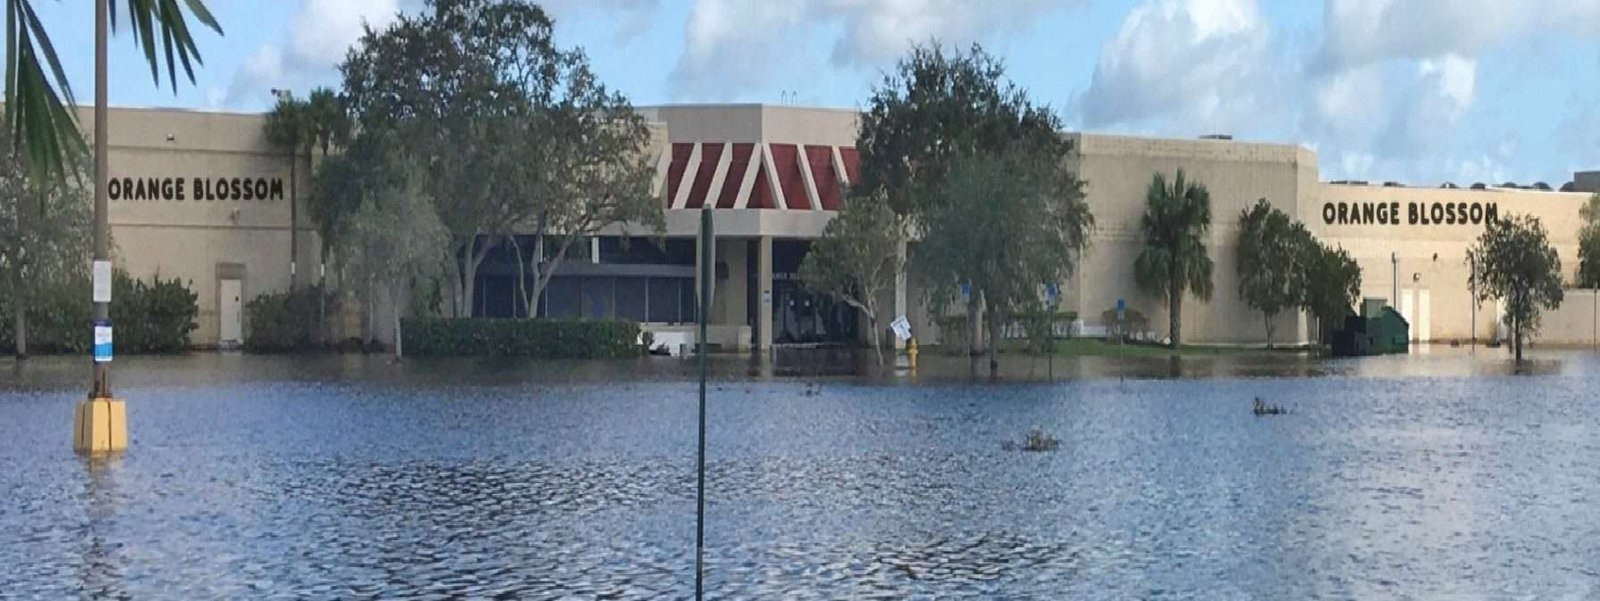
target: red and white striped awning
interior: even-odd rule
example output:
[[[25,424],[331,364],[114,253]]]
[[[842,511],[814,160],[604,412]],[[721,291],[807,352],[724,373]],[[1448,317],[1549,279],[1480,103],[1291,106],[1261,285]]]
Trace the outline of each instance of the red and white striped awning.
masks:
[[[709,206],[721,209],[763,209],[813,211],[836,211],[842,206],[845,188],[858,179],[859,155],[854,147],[768,143],[673,143],[669,152],[663,154],[657,166],[657,177],[665,180],[667,209],[698,209]]]

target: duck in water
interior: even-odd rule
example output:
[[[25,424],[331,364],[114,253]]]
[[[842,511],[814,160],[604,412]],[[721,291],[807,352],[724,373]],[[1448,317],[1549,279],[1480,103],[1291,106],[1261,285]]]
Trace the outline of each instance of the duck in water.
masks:
[[[1277,415],[1286,414],[1287,410],[1279,406],[1267,404],[1258,397],[1255,397],[1253,405],[1253,413],[1258,416],[1267,415]]]

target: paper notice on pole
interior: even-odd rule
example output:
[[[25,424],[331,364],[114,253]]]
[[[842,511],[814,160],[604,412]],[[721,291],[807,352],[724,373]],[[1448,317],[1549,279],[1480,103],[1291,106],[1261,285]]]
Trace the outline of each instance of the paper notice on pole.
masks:
[[[896,336],[902,340],[909,340],[911,337],[911,327],[905,315],[901,315],[894,320],[890,325],[890,327]]]
[[[111,303],[112,291],[112,267],[109,261],[97,260],[92,263],[92,303]]]

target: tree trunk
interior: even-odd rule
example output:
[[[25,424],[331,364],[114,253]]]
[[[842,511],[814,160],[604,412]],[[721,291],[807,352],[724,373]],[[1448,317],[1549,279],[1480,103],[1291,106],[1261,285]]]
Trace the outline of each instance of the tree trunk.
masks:
[[[472,317],[475,303],[475,282],[477,270],[488,253],[496,244],[496,240],[491,235],[481,246],[476,243],[476,236],[473,236],[467,243],[463,253],[459,257],[460,263],[458,287],[458,302],[455,308],[456,317],[461,318]]]
[[[884,357],[881,347],[881,332],[876,315],[876,311],[869,311],[867,315],[868,323],[871,330],[871,344],[876,358],[880,373],[883,369],[885,364]]]
[[[291,181],[290,188],[290,276],[289,287],[292,293],[297,287],[296,267],[298,246],[297,207],[297,147],[297,142],[291,146],[289,157]]]
[[[376,323],[375,284],[369,279],[366,296],[367,300],[366,306],[365,325],[366,340],[370,344],[376,340]]]
[[[402,331],[399,304],[400,293],[391,286],[390,293],[391,304],[394,306],[392,321],[394,342],[394,356],[397,360],[403,357]]]
[[[980,356],[983,350],[982,341],[982,327],[979,295],[974,291],[969,297],[967,305],[967,320],[969,341],[969,356]]]
[[[985,312],[987,319],[985,324],[988,331],[987,348],[989,363],[989,374],[991,379],[998,378],[998,367],[997,354],[1000,341],[999,330],[1001,319],[999,315],[986,305]]]
[[[1514,318],[1512,328],[1515,362],[1521,363],[1523,359],[1523,326],[1521,321]]]
[[[326,319],[327,307],[326,301],[328,292],[326,286],[326,260],[328,253],[328,243],[325,239],[319,247],[319,269],[318,276],[319,298],[319,309],[318,313],[319,335],[323,347],[329,343],[328,328]]]
[[[26,313],[27,307],[26,296],[23,290],[23,284],[19,284],[15,289],[16,294],[13,299],[14,305],[14,336],[15,354],[18,359],[24,359],[28,357],[27,336],[27,326]]]
[[[1182,290],[1180,280],[1174,269],[1169,284],[1168,305],[1169,303],[1170,348],[1177,350],[1181,343],[1181,320]]]
[[[1273,349],[1273,338],[1274,332],[1273,315],[1264,313],[1264,319],[1266,335],[1266,346],[1269,350]]]

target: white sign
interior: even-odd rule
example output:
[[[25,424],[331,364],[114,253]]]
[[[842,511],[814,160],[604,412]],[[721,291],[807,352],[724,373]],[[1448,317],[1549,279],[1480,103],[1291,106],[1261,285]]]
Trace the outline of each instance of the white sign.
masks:
[[[110,303],[112,296],[112,267],[110,261],[95,260],[92,266],[92,303]]]
[[[902,340],[909,340],[911,337],[911,327],[906,317],[902,315],[894,320],[890,325],[890,327],[898,338]]]

